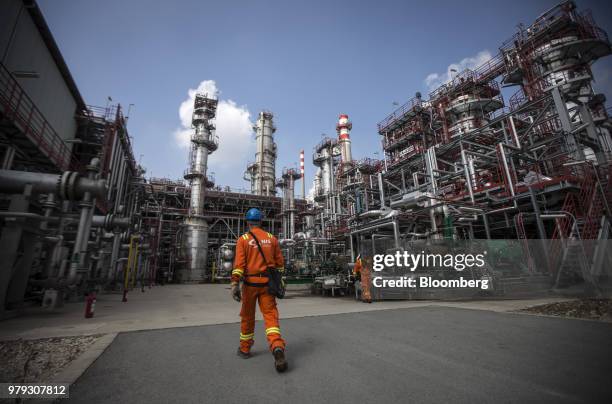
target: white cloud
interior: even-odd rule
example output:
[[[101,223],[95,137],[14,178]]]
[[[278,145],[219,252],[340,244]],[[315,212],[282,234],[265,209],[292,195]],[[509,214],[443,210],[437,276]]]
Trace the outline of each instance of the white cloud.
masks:
[[[311,186],[306,195],[306,200],[312,203],[313,201],[314,203],[314,197],[315,189],[314,180]]]
[[[456,74],[461,72],[466,69],[472,69],[479,66],[493,57],[488,50],[483,50],[474,56],[464,58],[459,62],[450,64],[447,68],[445,73],[431,73],[426,77],[424,81],[429,91],[431,91],[448,82],[451,80],[451,70],[456,70]]]
[[[255,146],[252,128],[253,124],[250,119],[251,114],[246,106],[240,106],[233,100],[219,99],[216,121],[216,133],[219,138],[219,148],[209,156],[208,173],[214,172],[217,185],[228,185],[234,187],[244,187],[245,183],[241,178],[248,162],[254,158]],[[188,90],[188,96],[181,104],[178,111],[182,126],[175,130],[174,135],[177,145],[182,148],[189,149],[192,132],[191,123],[195,95],[199,93],[206,93],[216,96],[219,92],[214,80],[201,81],[197,88]],[[186,157],[185,166],[189,163]]]

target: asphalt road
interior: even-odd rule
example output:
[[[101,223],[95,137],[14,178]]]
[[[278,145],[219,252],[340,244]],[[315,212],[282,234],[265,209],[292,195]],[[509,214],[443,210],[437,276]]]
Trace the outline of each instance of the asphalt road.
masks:
[[[68,402],[79,403],[167,403],[256,402],[293,404],[326,402],[341,403],[379,402],[384,403],[471,403],[490,402],[519,403],[612,402],[612,324],[524,315],[438,307],[415,308],[287,319],[281,322],[281,330],[288,343],[287,351],[290,367],[287,373],[279,375],[274,371],[272,358],[266,347],[262,324],[258,321],[256,328],[255,356],[247,360],[235,356],[240,327],[236,324],[230,324],[122,333],[71,388]]]

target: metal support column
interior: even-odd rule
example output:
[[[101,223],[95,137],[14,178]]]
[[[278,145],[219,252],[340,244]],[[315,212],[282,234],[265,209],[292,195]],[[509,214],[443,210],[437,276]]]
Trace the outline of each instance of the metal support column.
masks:
[[[4,318],[5,308],[9,286],[13,272],[13,267],[18,255],[18,250],[21,240],[26,218],[15,218],[15,220],[7,221],[0,235],[0,244],[2,247],[0,250],[0,319]],[[27,185],[22,195],[12,195],[9,207],[9,211],[14,212],[27,212],[28,210],[32,187]]]

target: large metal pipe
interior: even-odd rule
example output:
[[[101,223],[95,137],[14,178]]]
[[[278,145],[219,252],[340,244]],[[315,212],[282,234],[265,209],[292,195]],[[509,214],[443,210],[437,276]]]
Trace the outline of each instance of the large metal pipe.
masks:
[[[515,195],[514,185],[507,160],[505,152],[503,143],[499,143],[497,146],[498,150],[501,160],[504,173],[503,174],[507,182],[507,185],[509,189],[511,196],[514,197]]]
[[[119,255],[121,244],[121,234],[117,230],[114,234],[112,247],[111,250],[111,256],[108,271],[106,275],[106,281],[114,281],[115,279],[117,263]]]
[[[393,221],[376,224],[368,227],[356,230],[351,231],[351,235],[362,233],[378,229],[384,227],[393,226],[394,238],[395,248],[399,248],[400,244],[399,239],[399,226],[395,218]]]
[[[117,179],[117,185],[115,197],[115,203],[114,205],[115,211],[118,211],[120,203],[123,199],[124,189],[124,185],[127,181],[126,175],[125,175],[127,167],[127,161],[125,156],[119,156],[120,164],[119,175]]]
[[[382,173],[379,172],[378,175],[378,184],[379,190],[380,204],[381,208],[385,209],[385,197],[383,181],[382,177]]]
[[[43,222],[58,222],[60,218],[56,217],[49,217],[29,212],[24,212],[4,211],[0,211],[0,217],[13,218],[23,218],[30,219]]]
[[[377,210],[372,210],[364,212],[359,215],[359,218],[379,218],[387,212],[386,210],[379,209]]]
[[[130,217],[119,217],[112,214],[107,215],[94,215],[92,218],[92,227],[102,227],[106,230],[112,230],[115,228],[125,229],[129,228],[130,224]]]
[[[95,199],[93,193],[86,191],[79,205],[81,206],[80,218],[72,254],[70,268],[67,280],[68,284],[74,284],[77,280],[77,275],[78,271],[84,264],[87,251],[89,235],[93,213],[93,206],[95,206]],[[98,158],[93,158],[87,167],[89,180],[94,181],[99,169],[100,162]],[[102,192],[101,196],[105,195]]]
[[[117,174],[115,169],[113,168],[117,167],[116,163],[118,152],[118,137],[115,131],[114,134],[112,144],[111,152],[109,162],[108,186],[106,199],[110,201],[112,198],[112,191],[115,185],[114,179]]]
[[[62,175],[8,170],[0,170],[0,193],[22,193],[26,185],[32,185],[32,193],[54,193],[63,199],[76,200],[83,197],[85,193],[89,193],[93,196],[98,197],[103,197],[106,191],[106,185],[105,181],[101,179],[89,178],[80,176],[78,172],[65,171]]]
[[[461,156],[463,168],[467,186],[468,189],[471,202],[472,202],[473,205],[475,202],[473,191],[473,187],[472,180],[470,175],[470,171],[465,151],[461,145]]]

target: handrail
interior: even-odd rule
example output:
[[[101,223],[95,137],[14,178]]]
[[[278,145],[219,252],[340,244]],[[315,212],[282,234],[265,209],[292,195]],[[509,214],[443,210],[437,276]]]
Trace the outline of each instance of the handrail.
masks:
[[[380,135],[390,126],[396,121],[401,118],[407,113],[415,107],[421,105],[421,98],[414,97],[398,108],[380,122],[378,124],[378,129]]]
[[[42,113],[13,76],[7,69],[4,64],[0,63],[0,106],[5,116],[22,131],[25,136],[55,165],[58,171],[65,171],[70,169],[79,170],[81,165],[74,157],[70,149],[49,123]]]

